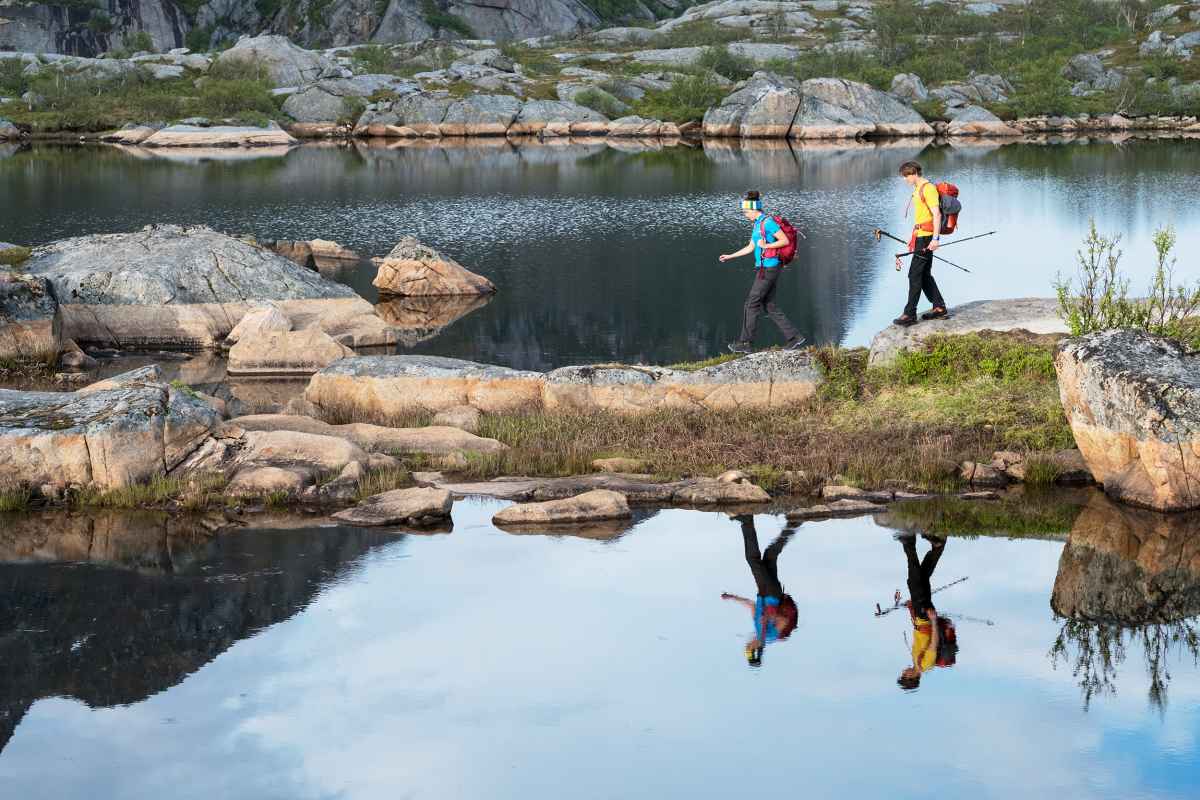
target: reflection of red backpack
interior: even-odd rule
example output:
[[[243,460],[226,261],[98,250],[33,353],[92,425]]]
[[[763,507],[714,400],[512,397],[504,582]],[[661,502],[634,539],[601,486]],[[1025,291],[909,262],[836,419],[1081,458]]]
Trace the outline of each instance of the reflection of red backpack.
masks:
[[[935,665],[939,667],[950,667],[955,665],[957,650],[958,650],[955,627],[952,621],[945,617],[938,616],[937,620],[939,637],[939,643]]]
[[[958,218],[962,210],[962,204],[959,199],[959,190],[956,185],[945,181],[941,181],[934,185],[939,195],[939,207],[942,217],[942,223],[941,232],[945,234],[953,234],[957,226]],[[921,190],[917,194],[922,203],[925,204],[922,184]],[[930,224],[929,232],[932,232],[932,225]]]
[[[794,260],[797,250],[797,231],[790,221],[779,215],[769,217],[777,224],[788,239],[788,245],[784,247],[775,249],[763,249],[763,258],[778,258],[781,266],[786,266]],[[764,214],[762,218],[761,240],[766,242],[765,222],[768,216]]]

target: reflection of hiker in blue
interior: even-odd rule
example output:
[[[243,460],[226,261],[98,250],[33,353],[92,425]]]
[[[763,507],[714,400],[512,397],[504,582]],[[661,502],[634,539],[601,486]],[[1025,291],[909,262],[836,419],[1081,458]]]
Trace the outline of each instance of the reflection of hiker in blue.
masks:
[[[760,554],[757,534],[752,515],[740,515],[735,518],[741,523],[746,559],[756,583],[757,596],[755,601],[728,593],[722,593],[722,599],[735,600],[753,611],[755,633],[746,646],[746,656],[750,667],[761,666],[763,652],[767,644],[787,639],[796,628],[798,616],[797,608],[793,599],[785,593],[778,577],[777,564],[778,557],[794,533],[793,529],[785,529],[767,549]]]

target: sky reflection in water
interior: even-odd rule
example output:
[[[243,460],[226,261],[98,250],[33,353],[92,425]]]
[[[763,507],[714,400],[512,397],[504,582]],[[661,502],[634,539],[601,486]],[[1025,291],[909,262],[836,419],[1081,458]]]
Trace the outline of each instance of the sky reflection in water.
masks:
[[[761,668],[749,668],[742,648],[753,629],[748,610],[720,599],[723,591],[754,597],[738,523],[722,514],[671,510],[653,515],[616,540],[505,534],[487,522],[502,503],[471,501],[457,504],[453,534],[373,540],[326,576],[306,609],[233,645],[177,685],[126,706],[91,709],[73,699],[40,699],[33,705],[0,755],[0,778],[13,797],[462,798],[733,796],[759,792],[827,797],[928,797],[932,784],[946,797],[1194,797],[1200,783],[1195,737],[1200,727],[1200,680],[1189,655],[1172,654],[1166,704],[1150,704],[1142,648],[1130,641],[1115,674],[1114,691],[1084,702],[1071,645],[1065,662],[1049,655],[1063,624],[1048,607],[1064,546],[1059,541],[951,538],[932,583],[970,579],[934,597],[940,611],[960,617],[958,664],[926,675],[918,692],[902,692],[895,680],[909,660],[907,615],[873,616],[905,582],[905,557],[893,531],[868,518],[804,524],[778,559],[780,579],[799,607],[799,625],[789,639],[767,646]],[[764,548],[784,527],[781,517],[759,516],[756,531]],[[333,533],[279,532],[308,550]],[[259,549],[271,538],[250,537],[244,547]],[[183,571],[204,572],[203,559]]]

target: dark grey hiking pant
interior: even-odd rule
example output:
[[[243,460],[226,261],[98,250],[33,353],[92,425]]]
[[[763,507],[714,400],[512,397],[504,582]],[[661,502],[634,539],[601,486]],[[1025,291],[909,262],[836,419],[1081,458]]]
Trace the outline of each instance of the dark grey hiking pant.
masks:
[[[754,341],[760,316],[765,312],[773,321],[787,340],[797,338],[799,333],[775,302],[777,283],[781,270],[780,268],[756,269],[756,276],[744,306],[743,328],[738,341],[749,344]]]

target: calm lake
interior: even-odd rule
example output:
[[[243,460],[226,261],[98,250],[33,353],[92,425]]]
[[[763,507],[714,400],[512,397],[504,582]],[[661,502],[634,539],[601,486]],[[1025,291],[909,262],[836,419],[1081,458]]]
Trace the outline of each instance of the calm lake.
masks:
[[[1183,516],[1144,531],[1099,495],[1086,496],[1057,515],[1065,528],[1028,538],[950,536],[931,580],[936,605],[957,627],[956,663],[931,669],[914,692],[897,686],[898,675],[911,661],[912,626],[905,610],[876,617],[906,585],[906,554],[896,531],[920,528],[902,508],[873,517],[807,523],[786,533],[783,517],[761,514],[745,524],[719,513],[678,510],[641,513],[632,523],[564,536],[506,534],[490,524],[502,501],[462,500],[454,509],[453,532],[421,535],[277,522],[213,536],[185,520],[133,516],[3,520],[0,541],[0,784],[11,798],[439,798],[624,798],[776,796],[882,798],[972,797],[1073,798],[1195,798],[1200,788],[1200,671],[1196,664],[1200,586],[1200,518]],[[721,594],[756,595],[745,546],[766,547],[783,535],[777,574],[799,611],[795,632],[767,646],[757,667],[743,651],[754,630],[750,611]]]
[[[1152,234],[1159,225],[1176,226],[1181,278],[1197,277],[1191,260],[1200,237],[1200,140],[944,146],[905,142],[869,145],[647,148],[598,144],[513,144],[502,140],[465,145],[305,146],[286,153],[207,157],[112,148],[40,146],[0,150],[0,240],[34,244],[85,233],[132,230],[153,222],[190,223],[267,238],[332,238],[368,256],[386,254],[403,235],[414,235],[495,281],[500,293],[482,308],[450,311],[444,321],[469,312],[434,336],[407,340],[407,350],[536,369],[611,360],[665,364],[713,356],[738,334],[743,296],[753,275],[749,261],[718,264],[716,255],[737,249],[750,235],[736,205],[740,193],[755,187],[807,232],[796,265],[781,284],[780,303],[813,342],[864,345],[902,309],[907,277],[892,270],[893,243],[876,244],[870,232],[878,226],[906,236],[906,188],[895,174],[899,162],[918,157],[930,177],[954,180],[963,190],[962,236],[998,230],[997,236],[948,249],[945,256],[972,270],[970,275],[940,264],[934,272],[951,304],[979,299],[1052,295],[1055,273],[1071,270],[1091,217],[1103,232],[1123,234],[1124,266],[1140,292],[1153,266]],[[374,301],[371,268],[338,276]],[[766,320],[759,344],[780,341]]]

